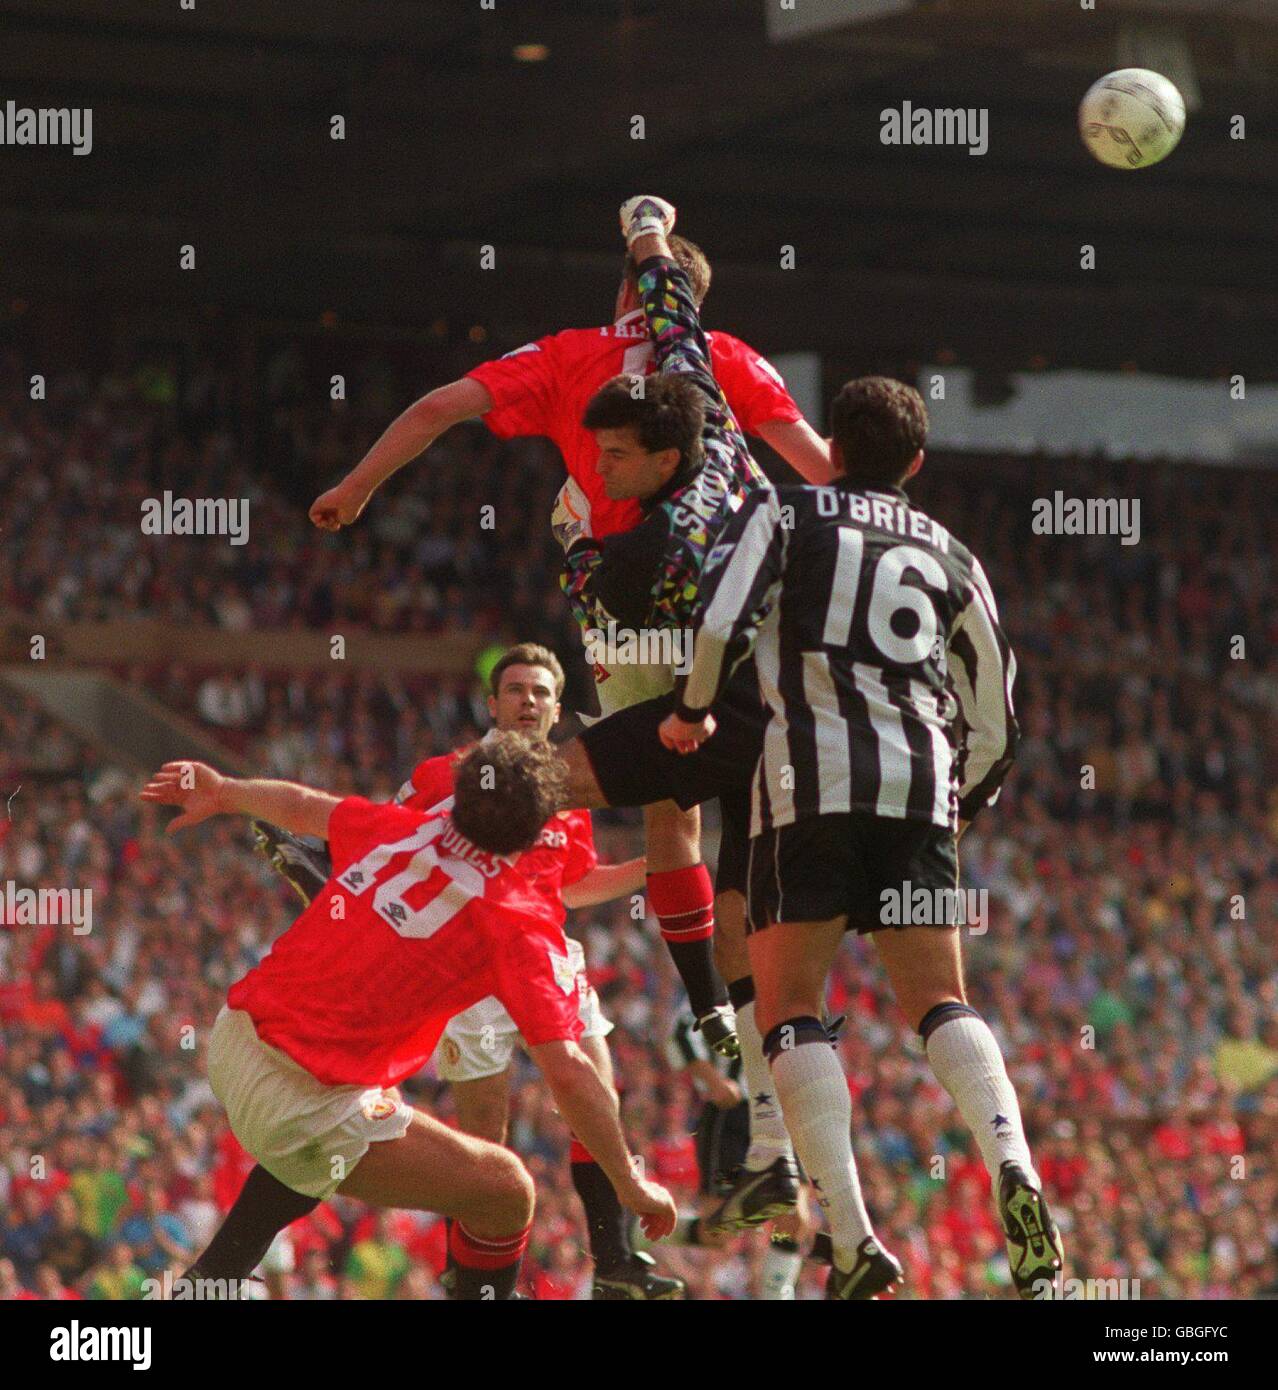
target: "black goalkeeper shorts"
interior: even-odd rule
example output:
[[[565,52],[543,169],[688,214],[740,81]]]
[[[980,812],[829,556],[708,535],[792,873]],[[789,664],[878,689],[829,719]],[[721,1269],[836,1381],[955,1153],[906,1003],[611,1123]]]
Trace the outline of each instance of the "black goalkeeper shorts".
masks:
[[[638,703],[588,727],[579,736],[607,804],[617,807],[636,807],[672,799],[684,810],[711,800],[720,800],[723,826],[715,891],[746,891],[751,784],[762,747],[767,712],[759,697],[753,668],[749,663],[733,677],[713,711],[717,730],[695,753],[684,755],[666,749],[658,735],[659,726],[675,706],[673,694]]]

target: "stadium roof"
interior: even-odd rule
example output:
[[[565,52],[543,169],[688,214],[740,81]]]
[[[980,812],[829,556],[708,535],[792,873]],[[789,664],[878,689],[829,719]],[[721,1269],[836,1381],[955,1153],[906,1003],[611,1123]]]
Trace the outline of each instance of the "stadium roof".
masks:
[[[616,276],[615,205],[631,191],[660,191],[681,205],[685,230],[705,245],[719,269],[713,316],[775,349],[808,348],[925,361],[947,348],[964,361],[1004,367],[1043,353],[1052,361],[1272,376],[1278,284],[1273,247],[1278,208],[1278,7],[1249,0],[1106,4],[1087,12],[1074,0],[965,0],[923,5],[784,42],[768,41],[762,0],[494,0],[400,0],[198,3],[192,12],[143,0],[1,0],[0,104],[93,107],[93,152],[82,159],[63,149],[0,148],[0,248],[11,294],[252,305],[267,315],[426,323],[444,311],[512,333],[598,319]],[[1203,100],[1176,155],[1158,169],[1121,174],[1093,164],[1076,139],[1073,108],[1087,84],[1115,65],[1132,34],[1163,35],[1174,12],[1173,41],[1191,56]],[[879,111],[908,100],[916,107],[988,107],[989,152],[883,146]],[[179,271],[177,246],[196,245],[197,271]],[[517,61],[517,44],[545,44],[544,61]],[[495,271],[478,272],[478,247],[497,251]],[[1096,246],[1096,270],[1079,269],[1082,244]],[[330,139],[332,115],[346,117],[346,140]],[[1246,117],[1246,140],[1230,138],[1233,116]],[[795,270],[780,268],[781,246],[795,247]],[[633,116],[644,116],[645,139],[631,139]]]

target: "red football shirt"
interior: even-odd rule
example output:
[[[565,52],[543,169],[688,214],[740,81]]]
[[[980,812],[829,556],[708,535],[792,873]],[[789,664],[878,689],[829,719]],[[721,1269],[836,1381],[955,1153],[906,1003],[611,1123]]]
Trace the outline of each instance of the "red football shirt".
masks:
[[[571,810],[557,813],[542,829],[534,846],[517,857],[519,870],[548,899],[560,924],[567,918],[562,897],[563,888],[579,881],[597,866],[598,857],[593,838],[593,825],[589,810]],[[454,789],[456,765],[469,749],[462,749],[450,754],[434,757],[419,763],[396,797],[396,802],[420,811],[447,810],[450,806]]]
[[[566,467],[591,502],[591,531],[597,538],[633,528],[642,515],[636,499],[609,499],[596,469],[598,450],[593,434],[580,424],[588,401],[607,381],[622,373],[646,373],[652,370],[653,351],[641,310],[636,310],[609,326],[592,329],[570,329],[532,342],[503,357],[478,366],[468,374],[487,389],[494,403],[483,422],[501,438],[539,434],[548,437],[560,448]],[[775,368],[745,343],[723,332],[707,333],[715,376],[741,429],[748,434],[757,434],[761,425],[774,420],[792,422],[803,418]]]
[[[486,997],[497,996],[529,1045],[579,1038],[578,995],[561,926],[547,900],[510,860],[479,850],[457,832],[450,818],[350,797],[334,808],[327,830],[334,875],[263,960],[228,992],[228,1005],[249,1012],[260,1038],[284,1052],[323,1083],[392,1086],[419,1070],[431,1058],[448,1019]]]

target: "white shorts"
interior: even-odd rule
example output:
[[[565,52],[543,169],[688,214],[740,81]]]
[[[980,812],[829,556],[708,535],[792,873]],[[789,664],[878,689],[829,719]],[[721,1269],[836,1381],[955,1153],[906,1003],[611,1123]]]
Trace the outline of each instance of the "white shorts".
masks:
[[[515,1046],[523,1043],[517,1027],[498,998],[489,997],[452,1018],[445,1029],[434,1057],[436,1072],[440,1079],[451,1083],[471,1081],[501,1074],[509,1066]],[[586,979],[584,951],[579,942],[568,937],[568,958],[578,977],[579,1016],[583,1026],[581,1038],[606,1037],[615,1026],[604,1017],[596,992]]]
[[[279,1050],[260,1040],[248,1013],[223,1006],[215,1022],[208,1049],[209,1080],[216,1096],[226,1109],[234,1135],[253,1158],[284,1185],[304,1195],[327,1199],[353,1170],[373,1142],[402,1138],[410,1126],[412,1110],[392,1088],[324,1084]]]
[[[673,644],[663,654],[667,660],[654,662],[640,662],[633,659],[635,655],[645,654],[658,655],[660,648],[650,648],[643,652],[620,649],[602,630],[586,629],[582,635],[588,664],[595,681],[602,718],[646,700],[669,693],[674,687],[675,662],[683,655],[690,655],[691,635],[682,631],[656,635],[658,642],[667,637],[672,644],[677,639],[683,645],[678,652]],[[593,719],[583,716],[584,722],[591,723]]]

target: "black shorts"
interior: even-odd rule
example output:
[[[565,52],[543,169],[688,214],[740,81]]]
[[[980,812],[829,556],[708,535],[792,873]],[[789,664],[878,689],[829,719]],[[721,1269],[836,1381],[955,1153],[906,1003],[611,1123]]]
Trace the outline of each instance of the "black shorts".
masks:
[[[744,1164],[750,1143],[749,1107],[747,1102],[742,1102],[726,1110],[709,1103],[704,1105],[695,1130],[695,1143],[699,1173],[699,1192],[709,1195],[725,1195],[732,1185],[732,1175]]]
[[[684,809],[738,790],[748,792],[762,748],[767,712],[759,696],[751,662],[736,673],[713,709],[717,730],[695,753],[685,755],[669,750],[661,743],[657,729],[675,705],[674,693],[635,704],[587,727],[579,736],[608,805],[624,807],[642,806],[671,798]]]
[[[848,930],[866,934],[895,925],[933,925],[946,928],[954,924],[958,870],[955,832],[925,821],[889,819],[862,812],[813,816],[764,832],[750,841],[747,931],[754,932],[774,922],[822,921],[846,914]]]
[[[715,894],[734,890],[745,896],[748,891],[749,832],[750,828],[751,798],[748,789],[722,794],[719,799],[721,822],[720,839],[715,878]]]
[[[607,804],[616,807],[635,807],[672,799],[684,810],[711,800],[720,800],[723,826],[715,891],[746,890],[751,784],[761,751],[767,712],[760,699],[752,663],[746,663],[732,678],[713,711],[717,725],[715,733],[694,753],[685,755],[666,750],[657,733],[661,723],[675,706],[674,694],[638,703],[584,729],[579,736]]]

